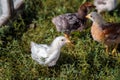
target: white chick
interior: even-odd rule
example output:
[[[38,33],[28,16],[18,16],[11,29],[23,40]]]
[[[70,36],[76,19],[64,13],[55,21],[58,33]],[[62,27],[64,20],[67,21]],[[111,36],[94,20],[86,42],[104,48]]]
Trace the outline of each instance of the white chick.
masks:
[[[46,66],[52,66],[56,65],[56,63],[60,55],[60,50],[63,45],[67,43],[70,43],[70,41],[66,38],[62,36],[58,36],[60,37],[56,37],[51,44],[52,45],[41,44],[37,44],[33,42],[31,42],[31,53],[32,51],[31,55],[32,59],[36,61],[40,64]]]
[[[99,13],[106,11],[110,11],[116,8],[117,4],[117,0],[94,0],[94,5],[95,5],[98,12]]]

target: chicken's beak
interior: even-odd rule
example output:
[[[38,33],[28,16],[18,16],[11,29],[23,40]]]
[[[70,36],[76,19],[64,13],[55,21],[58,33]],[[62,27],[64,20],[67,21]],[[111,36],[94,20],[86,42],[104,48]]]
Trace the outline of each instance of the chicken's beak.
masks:
[[[64,33],[64,35],[69,41],[69,35]]]
[[[73,46],[75,45],[68,39],[66,40],[68,41],[66,41],[68,45]]]
[[[90,14],[89,14],[85,17],[89,19],[90,18]]]
[[[66,42],[71,44],[71,42],[68,38],[67,40],[68,41]]]
[[[64,34],[65,38],[66,36],[67,42],[66,40],[67,44],[68,44],[72,46],[74,46],[74,44],[70,41],[69,36],[68,34]]]

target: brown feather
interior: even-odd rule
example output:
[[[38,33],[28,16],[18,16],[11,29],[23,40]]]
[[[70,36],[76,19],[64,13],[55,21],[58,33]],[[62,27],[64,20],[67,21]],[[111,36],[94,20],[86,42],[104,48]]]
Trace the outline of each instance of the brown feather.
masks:
[[[96,7],[92,4],[93,3],[87,2],[83,4],[79,7],[78,12],[79,16],[80,14],[80,18],[84,19],[85,18],[86,20],[85,16],[89,13],[88,12],[91,8],[95,8]]]
[[[103,26],[104,34],[115,33],[120,33],[120,23],[108,23],[108,24]]]

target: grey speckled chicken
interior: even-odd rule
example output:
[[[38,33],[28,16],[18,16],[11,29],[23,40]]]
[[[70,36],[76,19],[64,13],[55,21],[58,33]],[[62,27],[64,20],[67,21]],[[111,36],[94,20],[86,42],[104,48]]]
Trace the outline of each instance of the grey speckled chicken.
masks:
[[[116,8],[117,4],[117,0],[94,0],[94,5],[95,5],[98,12],[99,13],[106,11],[110,11]]]
[[[69,13],[63,14],[53,18],[52,21],[54,25],[55,25],[58,32],[64,32],[65,36],[65,37],[69,38],[69,36],[71,32],[72,31],[77,30],[81,31],[85,28],[86,28],[85,22],[86,24],[86,18],[85,17],[88,13],[90,9],[94,7],[94,5],[89,2],[85,2],[87,3],[82,4],[78,10],[78,12],[76,13]]]

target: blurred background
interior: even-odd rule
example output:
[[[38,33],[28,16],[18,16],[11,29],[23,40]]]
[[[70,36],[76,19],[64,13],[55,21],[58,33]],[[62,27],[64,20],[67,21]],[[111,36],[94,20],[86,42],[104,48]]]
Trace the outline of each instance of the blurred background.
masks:
[[[30,42],[33,41],[40,44],[50,44],[53,40],[54,38],[63,34],[59,32],[57,32],[55,27],[51,21],[53,17],[63,14],[68,13],[76,13],[80,5],[88,1],[93,3],[93,0],[24,0],[24,5],[22,9],[22,12],[19,13],[11,19],[9,19],[7,24],[0,27],[0,80],[53,80],[120,80],[120,54],[118,57],[106,56],[105,53],[105,46],[93,40],[90,33],[91,22],[92,21],[88,20],[88,28],[81,32],[76,31],[72,33],[70,38],[74,43],[75,46],[73,47],[68,46],[64,46],[61,51],[61,55],[58,61],[56,66],[52,67],[51,68],[42,66],[35,62],[31,57],[30,46]],[[117,8],[113,11],[109,12],[105,12],[103,16],[104,19],[109,22],[120,22],[120,5],[118,4]]]

